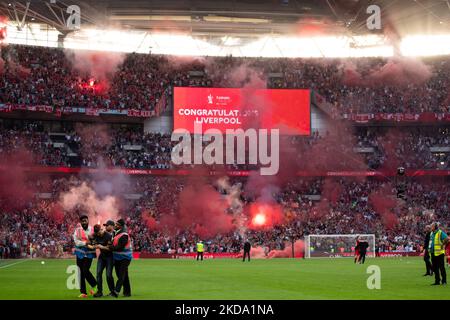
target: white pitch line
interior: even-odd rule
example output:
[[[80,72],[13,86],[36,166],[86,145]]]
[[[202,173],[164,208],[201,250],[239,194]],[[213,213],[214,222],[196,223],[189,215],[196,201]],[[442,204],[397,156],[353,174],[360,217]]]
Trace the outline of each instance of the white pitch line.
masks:
[[[0,269],[6,268],[11,266],[16,265],[27,261],[31,261],[30,260],[24,259],[25,260],[21,260],[17,262],[9,264],[4,266],[0,266]]]

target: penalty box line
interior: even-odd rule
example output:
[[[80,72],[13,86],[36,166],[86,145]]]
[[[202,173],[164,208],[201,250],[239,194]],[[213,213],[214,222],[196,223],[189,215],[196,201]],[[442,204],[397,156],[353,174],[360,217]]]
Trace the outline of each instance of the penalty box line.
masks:
[[[0,269],[2,269],[12,266],[28,261],[31,261],[28,259],[25,259],[21,260],[17,262],[11,263],[6,265],[0,266]]]

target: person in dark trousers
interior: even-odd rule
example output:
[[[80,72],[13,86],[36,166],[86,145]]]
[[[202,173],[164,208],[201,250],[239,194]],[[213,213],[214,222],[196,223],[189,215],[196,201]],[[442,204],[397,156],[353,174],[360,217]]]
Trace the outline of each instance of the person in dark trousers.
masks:
[[[106,268],[106,278],[108,286],[110,293],[110,297],[114,291],[113,266],[113,255],[109,247],[112,243],[113,238],[112,233],[114,230],[114,222],[111,220],[109,220],[103,225],[107,229],[103,230],[101,229],[100,225],[94,225],[94,235],[93,242],[100,251],[97,264],[97,293],[93,296],[97,298],[103,296],[103,272]]]
[[[444,231],[440,229],[439,224],[440,223],[434,222],[431,227],[432,232],[430,235],[429,249],[433,270],[435,277],[435,282],[431,285],[440,285],[442,279],[442,285],[447,284],[446,278],[445,261],[445,247],[449,240],[447,235]]]
[[[113,239],[113,243],[111,247],[110,247],[113,254],[114,265],[117,277],[116,285],[114,290],[111,296],[118,297],[123,285],[123,295],[127,297],[131,296],[131,289],[128,271],[128,269],[132,259],[132,252],[131,241],[130,237],[127,232],[125,225],[125,221],[123,219],[119,219],[115,224],[115,235]]]
[[[94,293],[94,288],[98,285],[95,278],[90,271],[90,269],[92,262],[96,255],[95,248],[90,243],[89,237],[92,237],[93,234],[92,229],[89,225],[89,221],[87,215],[81,215],[79,219],[80,222],[80,226],[76,227],[73,235],[73,239],[75,243],[75,247],[76,263],[79,269],[80,273],[80,294],[79,298],[87,298],[86,281],[87,281],[91,287],[90,294],[93,295]]]
[[[356,244],[354,249],[355,251],[354,263],[357,264],[355,263],[359,262],[360,256],[360,246],[361,248],[360,242],[359,235],[356,239]]]
[[[196,246],[197,250],[197,256],[196,260],[199,261],[197,260],[201,259],[201,261],[203,261],[204,249],[204,245],[202,241],[200,240],[197,244]]]
[[[359,262],[360,264],[364,264],[365,263],[365,259],[367,251],[367,249],[369,246],[367,240],[361,240],[359,243]]]
[[[246,256],[248,257],[248,261],[250,261],[250,255],[251,245],[249,241],[247,239],[244,244],[244,249],[243,260],[244,263]]]
[[[430,259],[429,246],[431,232],[431,228],[428,224],[425,228],[425,237],[423,246],[424,256],[424,260],[426,267],[426,274],[425,272],[424,276],[432,276],[433,272],[433,271]]]

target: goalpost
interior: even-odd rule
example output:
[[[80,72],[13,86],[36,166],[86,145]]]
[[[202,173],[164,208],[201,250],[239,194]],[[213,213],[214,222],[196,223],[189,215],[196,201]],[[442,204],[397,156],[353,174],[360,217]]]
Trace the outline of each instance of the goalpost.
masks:
[[[367,241],[368,245],[366,257],[375,257],[375,234],[334,234],[332,235],[311,235],[305,236],[305,258],[326,257],[330,258],[345,257],[354,257],[357,238],[361,241]]]

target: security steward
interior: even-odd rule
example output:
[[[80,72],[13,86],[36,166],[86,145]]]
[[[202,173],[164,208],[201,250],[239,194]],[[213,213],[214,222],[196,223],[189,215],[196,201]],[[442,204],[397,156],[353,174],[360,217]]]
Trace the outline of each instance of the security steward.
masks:
[[[110,246],[113,255],[114,267],[116,272],[117,280],[116,285],[114,291],[112,295],[117,297],[121,290],[123,285],[123,295],[127,297],[131,296],[131,289],[129,277],[128,273],[128,269],[132,259],[132,249],[130,236],[127,232],[125,225],[125,221],[123,219],[119,219],[115,224],[115,234],[111,248]]]
[[[441,285],[441,277],[442,279],[442,285],[447,284],[446,278],[445,261],[445,247],[449,240],[447,234],[441,230],[438,222],[433,223],[431,228],[432,232],[430,236],[429,249],[430,255],[431,255],[433,271],[435,275],[435,282],[431,285]]]
[[[93,235],[93,231],[89,224],[89,220],[87,215],[84,214],[79,217],[80,225],[75,228],[73,235],[73,239],[75,244],[75,248],[74,253],[76,257],[76,263],[79,269],[80,273],[80,294],[79,298],[87,298],[86,281],[88,282],[91,287],[89,294],[94,295],[94,288],[98,285],[95,278],[90,271],[90,269],[93,260],[96,256],[95,247],[92,246],[89,238]]]
[[[433,272],[433,271],[430,259],[429,246],[431,232],[431,228],[428,224],[425,228],[425,237],[423,246],[424,260],[426,267],[426,274],[425,272],[424,276],[432,276]]]
[[[197,246],[197,256],[196,260],[198,261],[200,257],[202,262],[203,261],[204,249],[204,245],[202,241],[201,240],[197,243],[196,248]]]

